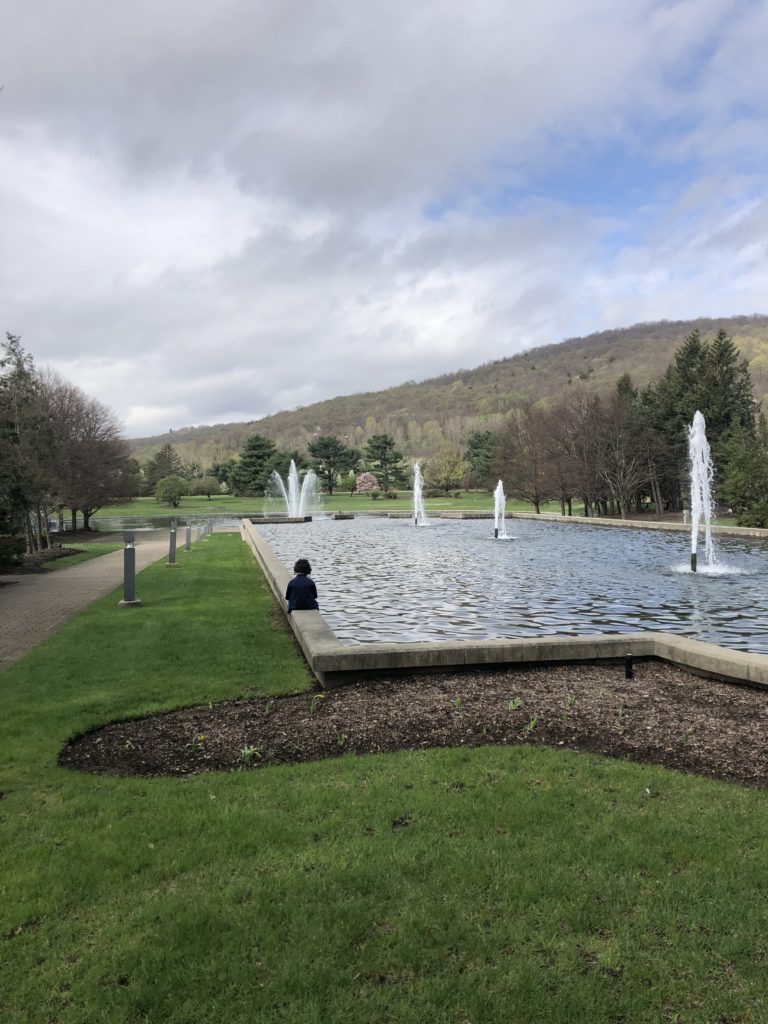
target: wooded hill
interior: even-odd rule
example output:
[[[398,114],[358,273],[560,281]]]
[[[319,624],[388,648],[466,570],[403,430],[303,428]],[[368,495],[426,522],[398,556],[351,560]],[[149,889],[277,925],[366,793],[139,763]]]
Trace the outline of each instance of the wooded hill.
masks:
[[[556,401],[575,388],[589,386],[601,393],[611,389],[621,375],[628,372],[638,387],[661,375],[670,362],[676,347],[696,328],[706,340],[723,327],[749,361],[756,400],[768,397],[768,314],[726,318],[644,323],[543,346],[469,370],[461,370],[419,382],[410,381],[395,388],[339,397],[248,422],[181,428],[158,436],[130,440],[133,455],[144,461],[170,442],[186,462],[194,460],[205,466],[237,454],[248,436],[258,433],[273,440],[281,450],[303,450],[316,434],[334,436],[354,447],[362,447],[370,436],[383,433],[390,434],[407,457],[430,457],[448,444],[461,444],[472,430],[496,429],[510,410],[528,401]]]

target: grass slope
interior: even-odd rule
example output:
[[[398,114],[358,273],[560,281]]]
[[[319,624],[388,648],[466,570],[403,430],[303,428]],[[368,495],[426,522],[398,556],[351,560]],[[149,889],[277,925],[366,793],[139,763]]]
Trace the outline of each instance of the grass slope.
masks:
[[[765,879],[768,794],[646,767],[561,751],[487,748],[413,752],[181,779],[130,780],[78,775],[57,767],[57,753],[68,735],[109,719],[251,692],[278,693],[309,687],[306,671],[240,538],[220,535],[180,556],[183,567],[171,573],[159,564],[141,574],[141,609],[117,610],[117,593],[91,607],[20,663],[0,675],[0,833],[4,864],[0,884],[0,1017],[3,1021],[204,1024],[211,1022],[483,1024],[490,1022],[759,1022],[768,1018]]]

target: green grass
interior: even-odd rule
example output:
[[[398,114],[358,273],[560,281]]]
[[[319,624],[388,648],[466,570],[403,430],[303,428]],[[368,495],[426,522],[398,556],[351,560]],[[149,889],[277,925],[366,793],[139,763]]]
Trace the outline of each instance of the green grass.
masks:
[[[180,570],[155,565],[139,576],[140,609],[118,610],[118,592],[92,606],[20,663],[0,674],[0,1019],[11,1022],[201,1024],[226,1022],[443,1024],[537,1022],[608,1024],[758,1022],[768,1020],[767,794],[595,756],[530,748],[483,748],[399,753],[180,779],[121,779],[80,775],[57,767],[57,752],[71,734],[111,719],[253,692],[276,694],[308,688],[309,678],[246,548],[236,536],[219,535],[180,556]]]
[[[93,516],[93,520],[124,516],[177,516],[182,519],[185,515],[237,516],[261,513],[264,506],[264,498],[247,498],[219,495],[209,501],[204,497],[184,497],[179,508],[174,510],[151,497],[137,498],[128,504],[101,509]],[[412,510],[412,491],[399,491],[396,500],[381,498],[375,501],[368,495],[352,494],[342,491],[323,498],[324,508],[328,511],[358,511],[386,513]],[[493,512],[494,500],[492,495],[485,491],[462,491],[460,498],[446,497],[425,500],[426,510],[469,510]],[[508,498],[507,507],[508,511],[533,511],[533,506],[527,503]],[[560,512],[559,502],[551,502],[541,507],[543,511]]]
[[[45,572],[50,572],[69,567],[120,549],[124,546],[118,543],[104,543],[87,541],[85,547],[72,546],[72,554],[42,564],[40,568]],[[66,548],[70,545],[62,545],[62,548]]]

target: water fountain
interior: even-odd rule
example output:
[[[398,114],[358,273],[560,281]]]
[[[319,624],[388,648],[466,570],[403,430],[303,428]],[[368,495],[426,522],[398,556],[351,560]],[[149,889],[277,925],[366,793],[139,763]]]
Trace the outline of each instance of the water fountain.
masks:
[[[282,500],[285,505],[285,513],[288,518],[297,519],[303,518],[321,505],[317,477],[314,471],[309,470],[301,482],[295,463],[292,459],[285,482],[276,471],[272,472],[267,493],[268,498]]]
[[[414,472],[413,490],[414,510],[414,526],[425,526],[429,525],[424,506],[423,497],[423,479],[419,463],[415,463],[413,468]]]
[[[703,518],[705,529],[705,553],[708,569],[715,565],[715,558],[711,532],[712,507],[711,486],[714,472],[710,455],[710,447],[706,438],[704,417],[697,409],[689,433],[689,454],[691,466],[691,572],[697,572],[697,548],[700,523]]]
[[[503,483],[499,480],[494,493],[494,539],[508,539],[505,520],[505,508],[506,504]]]

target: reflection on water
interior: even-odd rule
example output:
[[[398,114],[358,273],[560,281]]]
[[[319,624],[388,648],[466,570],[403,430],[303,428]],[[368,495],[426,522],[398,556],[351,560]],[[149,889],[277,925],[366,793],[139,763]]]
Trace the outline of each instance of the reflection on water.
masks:
[[[161,516],[135,516],[95,518],[91,520],[91,525],[94,530],[101,532],[119,532],[125,530],[139,531],[159,529],[169,529],[172,521],[176,521],[179,528],[188,524],[194,525],[212,522],[215,528],[222,529],[239,530],[240,517],[236,517],[221,515],[184,515],[180,509],[176,516],[167,515]]]
[[[318,521],[299,527],[264,525],[258,527],[289,569],[298,557],[310,558],[324,616],[340,640],[346,643],[462,639],[662,630],[745,650],[768,653],[768,547],[761,541],[718,538],[719,573],[681,572],[689,538],[683,534],[518,520],[508,524],[515,543],[494,542],[489,521],[443,521],[441,529],[421,530],[404,520],[358,519],[350,521]]]

